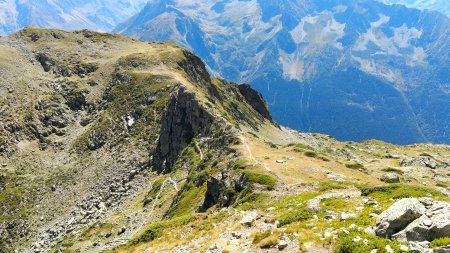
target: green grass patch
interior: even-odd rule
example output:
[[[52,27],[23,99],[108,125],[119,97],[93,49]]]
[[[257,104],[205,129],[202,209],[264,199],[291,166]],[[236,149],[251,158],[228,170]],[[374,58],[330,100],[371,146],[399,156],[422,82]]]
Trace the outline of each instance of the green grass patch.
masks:
[[[327,210],[340,211],[344,211],[348,210],[352,208],[352,203],[350,203],[343,198],[332,198],[328,199],[323,199],[321,202],[321,206]]]
[[[193,225],[192,227],[199,231],[208,231],[213,229],[215,224],[225,221],[227,218],[231,216],[231,214],[227,211],[222,211],[218,213],[208,217],[197,224]]]
[[[164,231],[171,228],[183,226],[195,220],[196,217],[191,214],[182,216],[169,220],[154,223],[147,226],[143,231],[133,238],[132,238],[128,244],[129,246],[133,246],[144,243],[152,241],[164,235]]]
[[[264,174],[257,173],[248,171],[244,171],[243,174],[245,174],[247,177],[250,183],[255,183],[269,187],[267,188],[269,189],[273,189],[275,186],[277,182],[275,178],[271,176]]]
[[[245,195],[241,197],[238,197],[238,199],[234,205],[236,207],[241,210],[248,210],[257,209],[266,206],[269,201],[269,194],[265,193],[257,192],[246,193],[244,192]]]
[[[395,199],[409,198],[430,197],[442,200],[447,200],[448,198],[440,192],[426,187],[421,186],[417,186],[402,184],[390,184],[390,185],[375,187],[362,187],[361,190],[363,196],[370,196],[378,200],[386,201],[392,198]]]
[[[181,193],[179,200],[167,213],[167,217],[176,217],[193,213],[197,210],[203,200],[206,190],[206,185],[198,187],[191,185]]]
[[[154,201],[158,194],[158,193],[160,190],[164,181],[164,178],[162,177],[154,181],[152,185],[152,189],[149,191],[145,197],[144,202],[144,206],[151,202],[152,201]]]
[[[278,227],[280,227],[296,222],[305,221],[310,219],[313,218],[315,213],[311,209],[298,207],[300,208],[295,209],[290,212],[286,213],[280,217]]]
[[[430,243],[430,247],[432,248],[443,247],[450,245],[450,237],[445,237],[443,238],[439,238],[434,240]]]

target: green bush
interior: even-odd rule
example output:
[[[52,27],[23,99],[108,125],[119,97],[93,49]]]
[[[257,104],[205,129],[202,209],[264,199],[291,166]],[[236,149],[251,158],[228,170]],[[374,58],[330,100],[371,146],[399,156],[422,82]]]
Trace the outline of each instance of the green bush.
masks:
[[[431,242],[430,247],[433,248],[441,247],[450,245],[450,237],[443,237],[445,238],[440,238],[436,239]]]
[[[311,209],[305,208],[299,208],[299,209],[289,212],[285,214],[280,217],[278,227],[281,227],[295,222],[304,221],[310,219],[314,217],[314,213]]]

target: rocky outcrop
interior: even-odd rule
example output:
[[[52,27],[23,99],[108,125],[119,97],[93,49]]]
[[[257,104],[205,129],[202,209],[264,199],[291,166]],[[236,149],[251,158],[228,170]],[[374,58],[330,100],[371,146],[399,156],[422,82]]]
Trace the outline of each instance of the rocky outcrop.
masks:
[[[402,160],[401,159],[400,166],[405,167],[427,167],[432,169],[436,169],[439,165],[439,163],[433,158],[429,156],[417,156],[419,157],[410,158],[406,158]]]
[[[200,105],[199,101],[195,98],[195,94],[187,90],[183,87],[179,87],[172,95],[170,99],[164,116],[162,122],[158,144],[153,154],[153,168],[159,172],[169,172],[173,166],[181,151],[190,144],[194,137],[208,136],[213,120],[213,116],[209,113]]]
[[[376,234],[381,237],[390,237],[400,231],[404,228],[410,223],[424,214],[426,209],[424,205],[417,199],[413,199],[407,198],[408,199],[403,199],[397,202],[393,205],[387,210],[381,214],[377,220]]]
[[[417,198],[406,198],[398,201],[392,206],[378,217],[376,230],[376,234],[381,237],[386,237],[401,241],[415,241],[419,242],[426,241],[431,241],[437,238],[446,237],[450,237],[450,204],[445,202],[437,201],[427,198],[415,199]]]
[[[254,109],[256,111],[265,118],[271,121],[272,121],[272,116],[265,101],[262,96],[262,94],[251,88],[251,86],[247,84],[242,84],[238,86],[240,93],[243,95],[246,100]]]
[[[219,207],[224,207],[229,206],[235,196],[235,193],[241,191],[246,188],[248,184],[248,178],[244,173],[240,176],[229,176],[225,174],[221,174],[220,176],[215,177],[211,177],[207,182],[207,190],[205,194],[205,199],[203,204],[200,210],[205,211],[209,208],[219,203]]]

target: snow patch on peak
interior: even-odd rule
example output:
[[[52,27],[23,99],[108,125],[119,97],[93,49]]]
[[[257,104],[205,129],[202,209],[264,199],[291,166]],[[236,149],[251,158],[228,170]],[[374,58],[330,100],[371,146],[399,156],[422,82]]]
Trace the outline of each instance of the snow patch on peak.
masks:
[[[402,26],[397,28],[393,28],[394,34],[393,40],[397,45],[398,47],[403,48],[411,47],[410,42],[412,40],[421,38],[422,32],[415,28],[408,28],[404,23]]]

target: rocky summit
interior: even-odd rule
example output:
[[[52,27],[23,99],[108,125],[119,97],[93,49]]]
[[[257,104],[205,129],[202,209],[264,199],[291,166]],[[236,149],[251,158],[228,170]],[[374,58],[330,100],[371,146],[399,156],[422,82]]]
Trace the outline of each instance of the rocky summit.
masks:
[[[359,142],[340,142],[327,135],[302,133],[280,126],[274,122],[262,95],[246,84],[238,84],[210,76],[206,66],[195,54],[174,44],[144,42],[122,36],[92,32],[87,30],[69,32],[28,27],[0,40],[0,252],[325,252],[447,252],[450,235],[448,220],[450,192],[450,146],[423,144],[400,146],[374,140]]]

